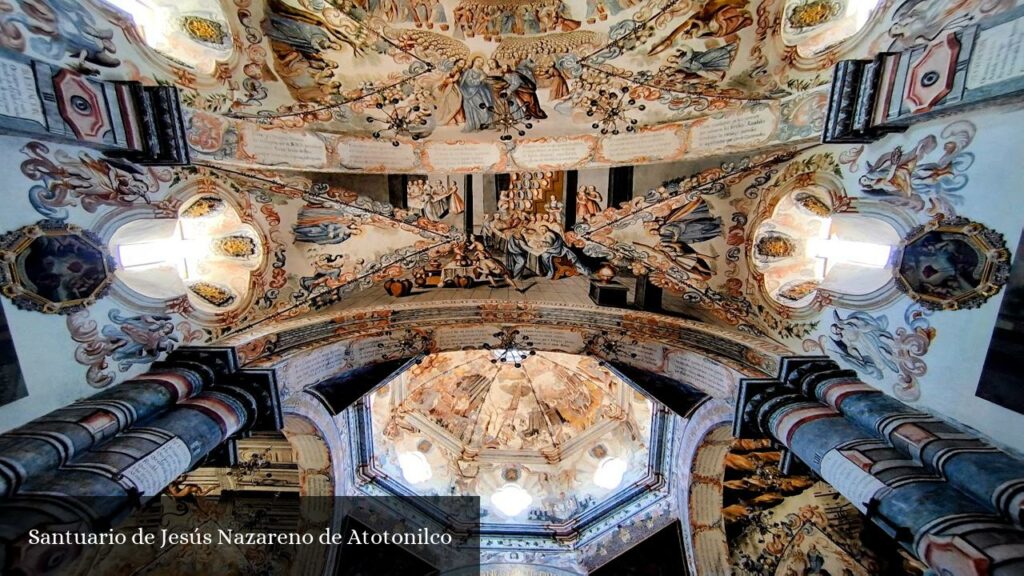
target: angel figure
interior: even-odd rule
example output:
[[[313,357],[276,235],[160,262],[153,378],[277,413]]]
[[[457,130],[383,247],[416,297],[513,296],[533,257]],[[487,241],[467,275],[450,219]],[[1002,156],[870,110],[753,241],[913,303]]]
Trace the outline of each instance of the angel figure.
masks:
[[[677,54],[667,60],[687,79],[693,79],[702,78],[717,82],[721,81],[725,76],[735,56],[737,48],[736,42],[699,52],[687,45],[682,46]]]

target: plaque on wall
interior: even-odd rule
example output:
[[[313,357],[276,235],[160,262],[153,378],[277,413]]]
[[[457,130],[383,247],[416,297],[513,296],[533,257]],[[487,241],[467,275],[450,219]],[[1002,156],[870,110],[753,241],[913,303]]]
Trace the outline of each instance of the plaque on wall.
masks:
[[[114,279],[115,262],[101,240],[90,232],[79,227],[56,220],[45,220],[0,236],[0,291],[20,308],[54,314],[69,314],[89,306],[104,295]]]

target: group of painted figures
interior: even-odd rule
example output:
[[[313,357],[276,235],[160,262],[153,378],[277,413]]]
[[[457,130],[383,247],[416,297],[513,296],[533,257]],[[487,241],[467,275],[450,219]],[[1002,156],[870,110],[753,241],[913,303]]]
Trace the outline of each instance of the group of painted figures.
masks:
[[[442,79],[436,95],[437,107],[436,117],[439,125],[464,124],[463,131],[469,132],[489,129],[497,119],[503,117],[518,121],[548,118],[541,106],[537,93],[537,81],[530,61],[520,62],[518,66],[493,60],[486,63],[483,57],[477,56],[468,65],[464,59],[456,60],[448,74]]]
[[[417,178],[409,181],[407,187],[407,196],[409,209],[419,209],[424,217],[438,222],[450,214],[456,215],[465,212],[465,202],[459,191],[457,182],[450,179],[446,182],[438,180],[432,183],[426,180]]]
[[[534,2],[496,2],[492,0],[471,0],[461,2],[452,10],[457,29],[470,38],[481,37],[485,40],[499,40],[502,36],[515,35],[536,34],[550,32],[575,30],[580,26],[580,22],[566,17],[566,8],[562,0],[541,0]]]

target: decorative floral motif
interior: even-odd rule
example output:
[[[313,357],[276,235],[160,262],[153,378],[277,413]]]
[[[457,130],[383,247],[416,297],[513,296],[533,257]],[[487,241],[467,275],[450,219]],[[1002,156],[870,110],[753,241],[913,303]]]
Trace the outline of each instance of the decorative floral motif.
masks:
[[[180,322],[175,326],[171,317],[163,315],[148,315],[124,316],[120,309],[109,310],[108,317],[113,324],[108,324],[100,329],[96,321],[90,318],[88,311],[82,310],[69,315],[67,319],[67,326],[73,340],[79,344],[75,352],[75,359],[81,364],[88,366],[87,381],[92,387],[101,388],[113,384],[117,374],[108,370],[110,360],[116,361],[118,371],[125,372],[135,365],[151,363],[180,345],[190,343],[202,337],[202,333],[193,329],[188,322]]]
[[[218,308],[225,308],[229,306],[236,300],[236,296],[231,289],[221,285],[205,281],[189,283],[188,287],[189,291],[199,297],[204,301]]]
[[[842,11],[844,5],[834,0],[810,0],[810,1],[794,5],[790,10],[787,19],[790,27],[799,30],[819,26],[836,18]]]
[[[44,216],[60,220],[68,219],[69,214],[67,207],[77,205],[88,212],[95,213],[101,206],[122,207],[138,203],[154,204],[152,196],[159,191],[161,184],[170,180],[170,171],[165,169],[143,168],[130,163],[110,158],[97,159],[82,151],[76,159],[60,148],[53,155],[53,159],[47,156],[51,152],[47,145],[37,142],[29,142],[21,150],[30,157],[21,164],[21,172],[30,179],[42,183],[32,186],[29,192],[29,200],[35,210]]]
[[[908,401],[918,400],[920,394],[918,380],[928,371],[924,358],[937,331],[930,326],[928,318],[932,313],[914,303],[905,311],[904,316],[907,327],[899,327],[894,333],[889,330],[889,320],[887,316],[874,316],[862,311],[850,312],[844,319],[837,310],[833,310],[834,321],[830,327],[830,334],[821,336],[816,340],[804,339],[803,348],[805,352],[835,353],[840,359],[860,372],[880,381],[887,372],[899,376],[894,388],[895,396]]]

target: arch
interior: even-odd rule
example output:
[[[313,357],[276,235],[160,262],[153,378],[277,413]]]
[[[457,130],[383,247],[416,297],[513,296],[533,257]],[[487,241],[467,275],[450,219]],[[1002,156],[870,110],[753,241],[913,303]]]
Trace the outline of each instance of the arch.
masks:
[[[253,272],[260,268],[264,260],[263,242],[255,227],[243,221],[236,207],[211,188],[207,187],[192,195],[186,193],[181,208],[172,214],[136,214],[134,218],[116,218],[106,243],[120,266],[115,274],[120,285],[137,295],[139,300],[160,303],[171,301],[187,302],[190,308],[210,317],[245,307],[250,299]]]
[[[241,364],[256,367],[299,365],[303,359],[329,365],[315,374],[320,381],[349,370],[389,360],[410,358],[422,352],[438,352],[481,348],[485,342],[494,345],[494,334],[504,329],[517,329],[530,336],[537,350],[584,354],[642,368],[650,372],[689,383],[693,387],[716,398],[733,398],[739,378],[772,376],[777,372],[780,359],[791,354],[791,350],[770,340],[696,321],[643,312],[579,305],[476,300],[396,305],[314,313],[290,320],[265,323],[253,331],[241,332],[218,341],[218,345],[234,348]],[[709,359],[717,372],[714,381],[694,382],[686,361],[695,355]],[[281,386],[293,394],[312,384],[308,371],[294,370],[295,377],[286,374]]]
[[[779,360],[790,354],[787,349],[771,341],[693,321],[634,311],[563,304],[536,304],[487,301],[462,301],[320,312],[306,317],[269,323],[217,342],[235,350],[241,364],[251,368],[275,369],[285,400],[285,410],[315,415],[318,429],[328,438],[338,495],[351,488],[340,485],[353,475],[343,472],[353,466],[345,411],[332,415],[304,388],[363,366],[415,357],[420,353],[482,348],[497,331],[514,328],[529,334],[537,349],[590,354],[621,364],[636,364],[662,375],[693,385],[717,397],[700,405],[675,428],[670,441],[677,466],[670,481],[682,494],[665,503],[686,521],[703,521],[704,515],[690,516],[690,471],[701,446],[712,440],[732,437],[725,424],[732,416],[736,380],[743,377],[765,377],[776,373]],[[688,556],[699,565],[716,565],[728,552],[716,549],[707,561],[710,533],[686,544]],[[710,382],[699,382],[687,368],[687,358],[705,358],[704,369],[716,371],[726,384],[712,390]],[[721,515],[721,496],[709,510]]]
[[[231,31],[225,9],[218,0],[93,0],[96,4],[121,18],[127,17],[128,23],[122,26],[130,39],[160,56],[165,62],[157,62],[162,69],[168,65],[186,68],[194,72],[212,77],[218,65],[231,59],[235,51]]]
[[[694,411],[679,437],[675,474],[677,485],[686,487],[677,494],[677,504],[681,521],[691,528],[683,534],[690,571],[694,576],[714,575],[726,573],[729,561],[729,552],[722,517],[722,481],[724,477],[724,461],[732,441],[731,428],[727,425],[732,419],[732,407],[725,402],[707,401]]]

